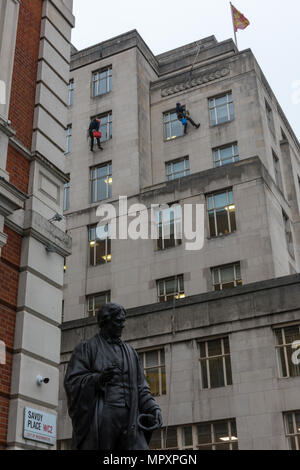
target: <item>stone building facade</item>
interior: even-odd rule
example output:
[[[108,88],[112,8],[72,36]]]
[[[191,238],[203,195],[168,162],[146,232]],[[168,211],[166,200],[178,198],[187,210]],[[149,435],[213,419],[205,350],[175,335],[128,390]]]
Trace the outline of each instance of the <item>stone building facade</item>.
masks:
[[[63,272],[64,260],[71,252],[71,239],[65,232],[65,220],[55,216],[63,213],[63,188],[68,179],[65,173],[64,150],[68,103],[67,105],[71,30],[74,25],[74,18],[72,14],[72,0],[0,0],[0,338],[2,351],[0,369],[0,449],[51,448],[42,442],[24,439],[24,410],[27,406],[56,416],[58,393],[58,369],[60,358]],[[36,379],[38,375],[51,378],[49,384],[39,386]]]
[[[66,171],[70,176],[70,184],[65,185],[65,213],[68,233],[73,239],[73,253],[67,260],[64,287],[64,315],[62,361],[66,363],[75,343],[95,330],[93,315],[101,303],[110,300],[124,305],[129,311],[127,338],[139,350],[146,369],[149,360],[156,372],[148,372],[149,379],[156,391],[170,435],[177,436],[177,441],[156,443],[156,447],[223,446],[246,448],[287,448],[283,419],[298,423],[300,406],[295,393],[299,379],[297,366],[285,365],[287,378],[281,381],[276,373],[276,354],[277,326],[287,327],[295,340],[299,339],[299,299],[293,296],[299,287],[300,249],[300,145],[251,50],[238,51],[232,39],[219,42],[212,36],[154,57],[137,32],[133,31],[80,51],[73,49],[69,82],[69,111],[66,144]],[[197,251],[186,251],[185,240],[164,239],[164,224],[159,222],[160,239],[111,239],[101,240],[97,208],[106,202],[116,207],[116,219],[120,220],[119,196],[127,196],[128,207],[138,203],[134,210],[149,213],[152,204],[204,205],[204,247]],[[89,151],[87,130],[91,117],[100,116],[103,150]],[[59,437],[62,447],[67,446],[71,435],[64,394],[61,386]],[[194,129],[190,124],[186,135],[174,112],[177,101],[183,105],[201,129]],[[282,314],[273,302],[290,289],[294,308],[289,308],[289,293],[282,298]],[[215,362],[210,372],[210,348],[216,352]],[[172,227],[176,224],[167,210]],[[187,425],[185,438],[181,427]],[[264,303],[261,311],[257,299]],[[210,432],[211,443],[204,434]],[[290,411],[292,418],[282,415]]]

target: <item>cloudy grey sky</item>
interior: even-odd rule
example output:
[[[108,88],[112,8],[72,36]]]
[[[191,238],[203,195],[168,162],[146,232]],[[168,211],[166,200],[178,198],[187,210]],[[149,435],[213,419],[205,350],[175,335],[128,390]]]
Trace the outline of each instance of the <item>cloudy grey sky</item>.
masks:
[[[74,0],[74,13],[76,17],[76,26],[73,31],[72,42],[79,50],[136,28],[155,55],[214,34],[219,42],[233,36],[233,32],[229,0],[84,0]],[[250,20],[250,25],[246,30],[237,32],[239,50],[251,48],[264,72],[299,140],[300,134],[300,0],[232,0],[233,4]]]

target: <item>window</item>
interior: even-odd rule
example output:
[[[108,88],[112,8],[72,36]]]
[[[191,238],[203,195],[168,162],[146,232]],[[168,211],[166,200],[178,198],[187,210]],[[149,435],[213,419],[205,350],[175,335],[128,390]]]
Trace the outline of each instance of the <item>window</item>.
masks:
[[[281,168],[279,159],[274,152],[272,152],[273,156],[273,161],[275,176],[275,181],[277,185],[282,192],[283,189],[282,176],[281,172]]]
[[[235,419],[230,420],[204,423],[165,428],[154,431],[150,444],[150,450],[177,450],[234,450],[238,450],[238,439]]]
[[[110,66],[93,73],[93,97],[96,97],[107,93],[111,91],[112,89],[112,67]]]
[[[96,118],[101,120],[100,127],[100,129],[99,129],[102,134],[100,141],[103,142],[110,140],[112,137],[112,113],[111,111],[106,113],[92,117],[91,119],[95,119]]]
[[[297,412],[292,412],[284,414],[285,426],[285,430],[288,444],[289,450],[300,450],[300,411],[295,411]]]
[[[278,329],[275,329],[277,358],[279,370],[279,378],[288,378],[293,377],[300,376],[300,364],[294,364],[292,358],[293,354],[298,350],[291,347],[295,341],[300,341],[300,325],[294,325]]]
[[[64,211],[69,210],[70,206],[70,182],[67,182],[64,186],[64,194],[63,205],[63,209]]]
[[[190,175],[190,170],[189,157],[186,157],[166,163],[166,172],[168,181],[184,177],[185,176]]]
[[[213,150],[214,158],[214,163],[215,167],[218,167],[239,161],[239,157],[238,146],[236,143],[231,145],[218,148]]]
[[[88,297],[88,317],[95,317],[100,308],[105,304],[110,302],[111,298],[110,292],[100,293],[102,294],[93,295]]]
[[[216,291],[224,290],[225,289],[230,289],[242,285],[240,266],[240,263],[235,263],[235,264],[212,268],[212,274],[214,289]]]
[[[157,248],[159,250],[163,250],[177,246],[182,244],[182,210],[179,204],[174,203],[170,208],[163,209],[158,211],[157,214],[158,233]]]
[[[92,203],[104,200],[112,197],[112,163],[110,162],[103,165],[91,168],[91,199]]]
[[[74,81],[73,79],[69,81],[68,90],[68,106],[72,106],[74,102]]]
[[[90,265],[93,266],[105,264],[111,262],[112,257],[111,254],[110,224],[104,226],[93,226],[89,228],[89,236],[90,258]]]
[[[294,248],[293,237],[292,228],[290,220],[284,211],[282,211],[283,217],[284,227],[285,231],[285,235],[288,251],[291,257],[294,258],[295,258],[295,253]]]
[[[231,420],[229,421],[222,421],[211,423],[201,424],[197,425],[198,444],[197,448],[200,450],[238,450],[238,440],[235,420]]]
[[[266,115],[267,115],[268,125],[271,132],[275,135],[275,130],[273,114],[272,110],[270,106],[266,100],[265,99]]]
[[[168,111],[170,112],[165,112],[163,116],[164,122],[164,136],[165,140],[170,140],[184,135],[184,127],[181,122],[177,119],[177,115],[176,111]]]
[[[214,126],[226,122],[230,121],[234,119],[234,110],[232,98],[232,93],[227,93],[225,95],[209,99],[210,119],[211,125]]]
[[[178,439],[177,434],[178,434],[177,427],[173,426],[166,429],[159,429],[153,432],[151,441],[149,446],[150,450],[175,450],[179,449],[178,443]]]
[[[157,281],[158,297],[158,302],[166,302],[171,301],[175,299],[181,299],[185,297],[184,290],[184,286],[183,275],[180,275]]]
[[[141,360],[141,363],[144,369],[145,374],[153,396],[160,396],[166,394],[166,380],[165,357],[165,353],[163,348],[158,350],[154,350],[143,352],[139,352],[139,356]]]
[[[226,338],[216,339],[205,341],[199,343],[201,387],[203,389],[219,388],[232,385],[232,377],[230,355],[229,340],[227,336]]]
[[[71,152],[72,142],[72,126],[71,124],[67,126],[66,135],[66,145],[65,154]]]
[[[236,216],[235,218],[236,207],[234,203],[232,190],[228,190],[226,191],[220,192],[208,195],[207,197],[208,215],[209,221],[210,237],[216,237],[225,235],[236,231]]]

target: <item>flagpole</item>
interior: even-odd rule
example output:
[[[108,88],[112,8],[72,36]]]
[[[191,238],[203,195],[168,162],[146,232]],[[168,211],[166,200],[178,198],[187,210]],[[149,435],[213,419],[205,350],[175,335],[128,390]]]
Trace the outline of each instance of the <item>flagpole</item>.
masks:
[[[235,25],[234,21],[233,10],[232,6],[233,6],[231,2],[230,1],[231,13],[233,26],[235,41],[236,46],[238,49],[237,37],[235,29]]]

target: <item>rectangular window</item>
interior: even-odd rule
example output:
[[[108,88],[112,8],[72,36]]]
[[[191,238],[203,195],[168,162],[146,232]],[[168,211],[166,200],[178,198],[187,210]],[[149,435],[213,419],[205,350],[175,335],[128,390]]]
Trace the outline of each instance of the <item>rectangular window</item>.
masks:
[[[91,167],[91,202],[93,203],[101,201],[112,197],[112,163],[111,162],[95,167]]]
[[[234,263],[236,264],[227,265],[219,267],[212,268],[212,276],[213,280],[214,290],[217,291],[234,288],[242,284],[240,265],[240,263]]]
[[[184,127],[181,122],[177,119],[177,115],[176,111],[168,111],[170,112],[166,112],[163,114],[164,126],[164,139],[166,140],[170,140],[184,135]]]
[[[168,181],[181,178],[185,176],[190,175],[190,168],[189,157],[186,157],[179,159],[166,163],[166,172]]]
[[[67,182],[64,186],[64,194],[63,205],[63,209],[64,211],[69,210],[70,206],[70,182]]]
[[[283,189],[282,176],[281,171],[281,167],[279,159],[274,152],[275,151],[272,151],[273,157],[273,161],[275,176],[275,181],[277,185],[282,192]]]
[[[267,114],[268,125],[271,132],[275,135],[275,129],[273,113],[271,108],[267,101],[265,99],[266,116]]]
[[[74,103],[74,81],[73,79],[69,81],[68,90],[68,106],[72,106]]]
[[[224,387],[232,384],[232,378],[230,354],[229,339],[227,336],[226,338],[216,339],[205,341],[199,343],[200,364],[201,388],[204,389],[208,389]]]
[[[108,224],[104,226],[93,226],[89,228],[89,249],[90,265],[95,266],[105,264],[111,262],[112,257],[111,252],[110,226],[110,224]]]
[[[300,325],[295,325],[277,329],[275,329],[277,358],[279,370],[279,378],[288,378],[300,376],[300,364],[295,364],[293,360],[293,354],[299,352],[300,343],[297,349],[292,347],[296,341],[300,342]]]
[[[234,119],[234,109],[232,97],[232,93],[227,93],[227,94],[209,99],[210,121],[211,125],[214,126],[226,122],[230,121]]]
[[[229,164],[240,161],[239,160],[239,156],[238,147],[237,143],[234,144],[214,149],[213,151],[214,157],[214,166],[217,167],[223,166]]]
[[[174,203],[168,208],[166,208],[157,212],[158,237],[157,244],[157,250],[163,250],[177,246],[182,244],[182,207],[178,204]]]
[[[71,152],[72,144],[72,126],[71,124],[67,126],[66,135],[66,145],[65,154]]]
[[[141,361],[142,366],[153,396],[160,396],[166,394],[166,378],[165,357],[165,353],[163,348],[158,350],[154,350],[143,352],[139,352],[139,356]]]
[[[110,140],[112,137],[112,111],[105,113],[92,117],[91,120],[96,118],[101,120],[100,127],[99,129],[102,134],[100,141],[103,142]],[[94,143],[96,144],[96,139]]]
[[[290,220],[284,211],[282,211],[284,225],[286,242],[287,244],[287,248],[290,255],[293,259],[295,259],[295,255],[293,237],[292,228]]]
[[[207,203],[210,233],[210,237],[216,237],[225,235],[236,231],[236,215],[235,217],[236,208],[233,197],[233,192],[231,189],[226,191],[211,194],[207,196]]]
[[[189,450],[238,450],[238,439],[235,419],[221,421],[204,423],[165,428],[154,431],[150,444],[150,449],[153,450]]]
[[[90,296],[89,295],[87,299],[88,309],[88,317],[95,317],[100,308],[105,304],[110,302],[111,298],[111,296],[110,291],[106,292]]]
[[[284,413],[285,428],[286,436],[289,450],[300,450],[300,411],[294,411],[296,412]]]
[[[166,279],[158,280],[157,282],[158,298],[158,302],[167,302],[180,299],[185,298],[184,288],[184,284],[183,275],[174,276]]]
[[[112,66],[109,66],[93,73],[93,97],[95,97],[106,94],[112,90]]]

